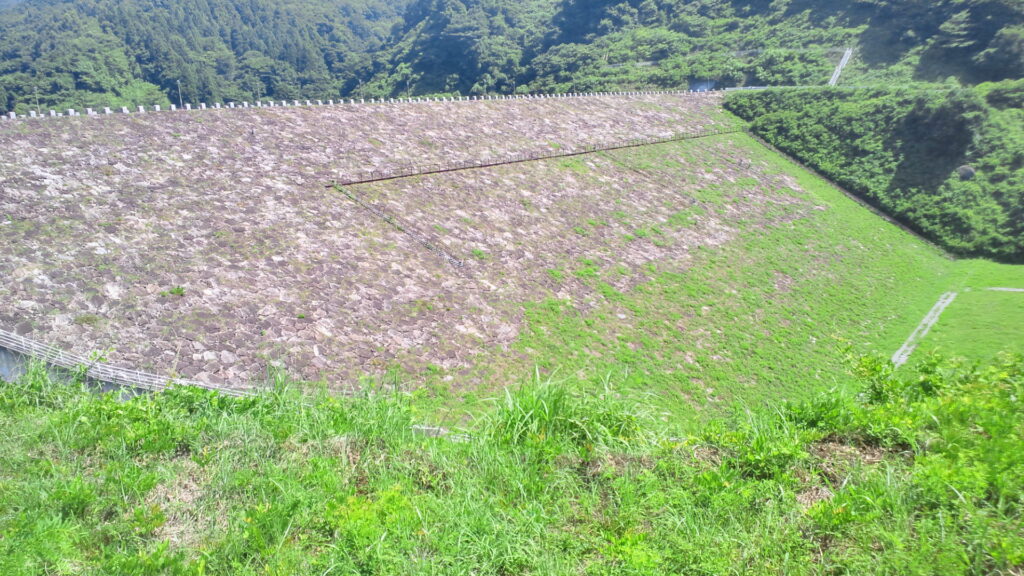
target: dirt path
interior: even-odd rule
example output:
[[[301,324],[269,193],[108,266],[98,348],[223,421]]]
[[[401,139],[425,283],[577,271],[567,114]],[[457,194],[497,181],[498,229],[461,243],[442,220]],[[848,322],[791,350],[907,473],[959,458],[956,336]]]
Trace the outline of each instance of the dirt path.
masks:
[[[897,367],[903,365],[939,318],[942,313],[955,298],[958,294],[955,292],[947,292],[941,296],[938,301],[923,319],[897,352],[891,358],[892,363]]]

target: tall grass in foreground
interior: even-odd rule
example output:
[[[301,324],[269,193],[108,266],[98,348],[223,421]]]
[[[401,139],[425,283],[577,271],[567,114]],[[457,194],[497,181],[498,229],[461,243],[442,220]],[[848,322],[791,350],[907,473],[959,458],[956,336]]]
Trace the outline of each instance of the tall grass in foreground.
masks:
[[[417,436],[408,397],[392,392],[341,400],[323,393],[308,395],[279,375],[272,390],[256,398],[235,399],[192,388],[130,398],[93,394],[80,385],[56,382],[38,365],[17,382],[0,385],[0,574],[1019,574],[1024,567],[1024,360],[1006,356],[985,368],[929,359],[911,377],[899,378],[878,359],[859,360],[853,370],[863,384],[860,395],[827,394],[812,402],[737,412],[686,438],[667,438],[645,408],[620,399],[610,381],[594,392],[569,381],[538,380],[508,392],[458,440]]]

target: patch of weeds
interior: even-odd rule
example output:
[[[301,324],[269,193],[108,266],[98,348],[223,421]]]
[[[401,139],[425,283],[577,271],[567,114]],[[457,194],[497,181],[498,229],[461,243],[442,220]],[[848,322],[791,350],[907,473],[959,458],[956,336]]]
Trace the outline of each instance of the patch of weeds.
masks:
[[[609,302],[620,302],[625,299],[624,295],[612,286],[604,282],[599,282],[597,285],[598,292]]]
[[[635,237],[649,240],[653,245],[660,247],[664,247],[670,244],[669,239],[665,236],[663,231],[658,226],[652,226],[648,227],[643,227],[636,230],[632,233]]]
[[[443,226],[438,224],[434,224],[433,227],[435,231],[441,234],[449,234],[450,232],[448,229]]]
[[[561,269],[556,268],[554,269],[548,269],[547,273],[551,278],[557,282],[562,282],[565,277],[565,272]]]
[[[75,317],[73,321],[75,325],[88,326],[95,326],[100,323],[102,319],[98,316],[93,314],[82,314]]]
[[[591,234],[589,230],[581,226],[576,226],[572,229],[575,234],[585,237],[587,237]]]
[[[410,302],[410,307],[411,311],[415,314],[420,314],[434,310],[434,305],[431,301],[423,299],[418,299]]]
[[[559,167],[570,170],[577,174],[585,174],[589,172],[589,168],[579,157],[573,157],[569,158],[565,158],[559,161]]]
[[[175,286],[167,290],[162,291],[158,294],[162,297],[177,296],[182,298],[185,294],[186,289],[182,286]]]
[[[600,269],[598,265],[594,260],[584,258],[579,260],[580,267],[572,273],[577,277],[582,278],[597,278],[599,275]]]
[[[687,228],[697,223],[699,217],[705,214],[706,212],[703,208],[695,206],[675,213],[669,217],[667,222],[670,226],[683,228]]]
[[[717,185],[704,188],[694,193],[694,197],[703,202],[719,206],[723,206],[726,202],[725,192]]]
[[[474,248],[471,252],[472,256],[477,259],[481,261],[485,261],[490,259],[490,255],[483,250],[478,248]]]

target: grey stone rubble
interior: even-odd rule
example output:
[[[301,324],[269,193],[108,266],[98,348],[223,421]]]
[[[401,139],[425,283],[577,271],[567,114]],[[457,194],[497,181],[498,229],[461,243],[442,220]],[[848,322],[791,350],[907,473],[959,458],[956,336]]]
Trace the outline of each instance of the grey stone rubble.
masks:
[[[628,230],[613,222],[600,234],[564,237],[575,219],[609,219],[599,211],[620,194],[630,194],[628,213],[644,222],[668,218],[682,190],[743,176],[734,166],[687,184],[685,167],[665,176],[672,184],[639,183],[605,155],[579,157],[591,173],[585,179],[549,160],[528,171],[511,167],[482,169],[361,187],[354,191],[386,212],[403,218],[456,257],[465,259],[465,275],[426,257],[416,241],[392,230],[340,195],[327,197],[323,183],[394,167],[462,164],[666,136],[681,129],[720,128],[715,103],[675,95],[642,102],[541,99],[455,107],[439,115],[435,105],[377,109],[351,107],[304,110],[291,107],[219,115],[217,122],[204,122],[189,113],[114,118],[102,123],[82,123],[71,133],[57,124],[36,123],[25,130],[0,130],[0,210],[31,226],[0,226],[0,244],[13,247],[0,262],[0,288],[11,291],[0,302],[0,325],[78,353],[113,346],[112,363],[212,382],[249,382],[259,378],[265,358],[283,358],[298,377],[353,383],[353,372],[377,374],[394,362],[416,371],[430,361],[465,383],[477,377],[458,373],[473,366],[472,355],[506,347],[520,331],[521,316],[507,304],[546,296],[536,290],[552,283],[541,271],[561,265],[563,244],[571,255],[615,248],[615,259],[634,271],[653,260],[686,262],[687,246],[716,244],[729,237],[728,223],[716,216],[673,236],[680,245],[664,248],[621,240]],[[561,296],[585,306],[590,296],[569,284]],[[68,224],[53,228],[58,237],[39,235],[53,217]],[[756,215],[759,206],[740,203],[739,214]],[[491,255],[487,261],[465,258],[478,248]],[[160,293],[178,285],[187,287],[183,297]],[[683,154],[676,146],[651,150],[655,154]],[[692,150],[700,162],[701,148],[725,145],[720,139]],[[636,274],[628,274],[616,289],[626,289]]]

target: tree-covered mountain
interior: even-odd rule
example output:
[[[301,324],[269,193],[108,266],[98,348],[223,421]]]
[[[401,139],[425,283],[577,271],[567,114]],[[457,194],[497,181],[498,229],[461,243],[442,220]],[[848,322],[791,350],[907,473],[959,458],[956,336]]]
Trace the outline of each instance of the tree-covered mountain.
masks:
[[[827,81],[844,47],[856,47],[859,55],[849,73],[853,81],[894,80],[937,80],[953,76],[972,83],[1024,76],[1024,4],[1018,0],[839,0],[827,2],[817,0],[531,0],[515,3],[504,0],[416,0],[407,11],[404,23],[385,54],[386,63],[368,88],[377,95],[457,91],[463,93],[518,89],[525,91],[583,91],[638,87],[683,88],[693,81],[710,81],[720,86],[822,84]]]
[[[371,54],[381,48],[405,6],[405,0],[71,0],[31,0],[0,13],[0,109],[40,108],[163,103],[167,102],[236,100],[262,98],[332,97],[352,90],[371,70]]]
[[[844,47],[856,47],[857,56],[844,77],[844,83],[956,78],[971,84],[1024,76],[1024,3],[1019,0],[548,0],[186,0],[28,0],[0,12],[0,110],[76,106],[275,98],[330,98],[350,95],[387,96],[450,92],[583,91],[644,87],[681,88],[699,80],[721,86],[819,84],[826,82]]]

